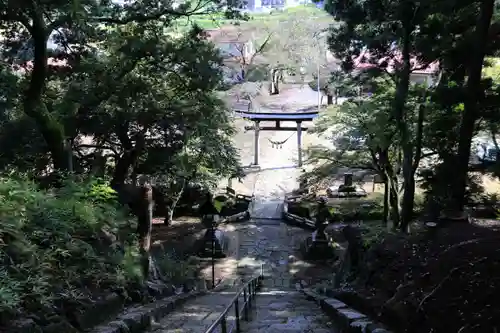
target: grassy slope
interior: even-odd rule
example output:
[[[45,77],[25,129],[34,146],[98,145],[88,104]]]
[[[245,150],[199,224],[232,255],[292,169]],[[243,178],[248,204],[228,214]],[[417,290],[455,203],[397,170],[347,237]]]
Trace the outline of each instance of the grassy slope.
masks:
[[[302,5],[294,7],[288,8],[280,11],[273,11],[269,13],[254,13],[250,14],[250,20],[247,22],[253,24],[265,25],[279,20],[283,20],[292,15],[308,15],[312,18],[327,18],[331,19],[325,11],[312,5]],[[207,29],[216,29],[226,25],[230,25],[235,23],[235,20],[225,19],[222,14],[217,13],[202,15],[198,15],[188,19],[177,20],[176,28],[180,30],[186,29],[196,23],[202,28]],[[241,24],[248,24],[244,22]]]

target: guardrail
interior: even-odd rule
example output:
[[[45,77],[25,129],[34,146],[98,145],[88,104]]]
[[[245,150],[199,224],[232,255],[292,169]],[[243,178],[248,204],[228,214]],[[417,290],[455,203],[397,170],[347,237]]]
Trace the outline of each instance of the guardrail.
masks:
[[[232,333],[234,329],[236,333],[241,333],[240,321],[243,315],[243,320],[248,321],[249,319],[249,310],[252,305],[258,289],[260,289],[263,278],[263,266],[261,266],[261,270],[259,275],[246,282],[244,286],[238,291],[230,303],[219,316],[205,332],[206,333],[215,333],[220,325],[220,333]],[[234,309],[235,321],[228,329],[227,317],[234,304]],[[239,301],[242,294],[243,294],[243,304],[240,309]]]

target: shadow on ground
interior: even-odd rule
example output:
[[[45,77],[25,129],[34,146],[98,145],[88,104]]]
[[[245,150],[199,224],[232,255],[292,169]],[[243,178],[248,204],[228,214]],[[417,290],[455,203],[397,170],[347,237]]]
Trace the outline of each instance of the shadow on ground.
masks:
[[[248,224],[243,232],[247,234],[247,244],[243,244],[240,251],[242,254],[239,261],[240,269],[244,271],[245,276],[249,277],[258,275],[262,268],[266,278],[268,286],[286,286],[294,289],[297,283],[302,280],[309,284],[322,281],[331,277],[333,263],[328,261],[316,262],[306,261],[302,259],[301,249],[307,238],[311,236],[311,231],[288,225],[279,220],[262,220],[258,219]]]
[[[264,168],[260,168],[254,167],[251,169],[249,169],[244,173],[248,174],[252,174],[261,172],[265,171],[282,170],[294,169],[298,167],[295,165],[289,165],[291,166],[272,167]]]
[[[212,262],[210,258],[200,258],[196,256],[196,252],[200,239],[204,236],[206,229],[199,220],[199,218],[189,217],[181,217],[173,222],[169,227],[158,222],[163,219],[155,219],[152,234],[152,255],[156,258],[170,258],[173,270],[181,270],[178,274],[187,281],[193,280],[193,276],[207,281],[207,287],[211,288],[212,282]],[[237,262],[231,247],[235,245],[234,233],[236,229],[231,225],[220,227],[225,231],[224,236],[229,247],[226,251],[228,258],[215,259],[215,278],[216,284],[224,279],[233,275],[236,270]],[[177,266],[174,261],[178,261]],[[185,272],[186,276],[182,276]]]

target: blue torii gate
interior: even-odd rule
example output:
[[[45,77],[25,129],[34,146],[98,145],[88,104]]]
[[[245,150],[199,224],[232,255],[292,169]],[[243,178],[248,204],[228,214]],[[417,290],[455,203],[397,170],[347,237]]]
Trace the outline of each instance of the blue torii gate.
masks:
[[[235,111],[235,113],[243,118],[254,122],[254,126],[245,126],[245,130],[254,130],[254,162],[253,164],[257,166],[259,161],[259,131],[297,131],[298,158],[298,166],[302,167],[302,131],[306,131],[308,129],[302,126],[302,121],[311,121],[318,116],[318,111],[297,112],[293,113],[281,112],[264,112],[242,111]],[[281,121],[295,121],[298,125],[295,127],[281,127]],[[260,121],[275,121],[275,126],[270,126],[260,127]]]

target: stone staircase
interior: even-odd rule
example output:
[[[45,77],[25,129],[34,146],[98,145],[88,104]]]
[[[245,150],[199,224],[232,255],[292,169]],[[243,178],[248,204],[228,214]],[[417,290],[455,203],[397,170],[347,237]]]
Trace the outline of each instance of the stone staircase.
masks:
[[[294,183],[294,173],[289,170],[268,170],[259,173],[254,187],[255,201],[252,205],[251,220],[238,225],[237,232],[236,270],[234,276],[236,283],[224,291],[214,292],[188,301],[181,307],[153,326],[150,332],[163,333],[205,333],[206,329],[211,325],[230,304],[240,286],[263,271],[264,277],[261,290],[257,293],[253,308],[250,312],[249,321],[241,322],[241,332],[261,333],[288,332],[292,333],[307,332],[337,332],[331,321],[313,301],[309,301],[297,288],[293,273],[294,256],[298,251],[300,244],[310,233],[298,228],[290,227],[280,220],[284,195]],[[233,308],[228,311],[227,322],[229,328],[235,320]],[[221,332],[219,327],[215,332]],[[243,304],[242,298],[238,303]]]
[[[314,303],[307,300],[301,292],[284,288],[266,288],[257,294],[256,299],[256,308],[252,314],[251,321],[243,323],[242,328],[242,332],[249,333],[266,333],[283,332],[294,333],[313,332],[317,333],[338,332],[332,322],[326,316],[321,313],[321,309]]]
[[[300,242],[309,234],[301,229],[295,228],[290,232],[291,227],[280,221],[252,220],[240,231],[245,235],[240,237],[245,240],[240,243],[240,256],[238,272],[243,276],[248,276],[255,273],[263,265],[264,274],[263,287],[256,295],[255,307],[252,311],[251,320],[241,325],[241,332],[249,333],[282,332],[296,333],[307,332],[338,332],[331,321],[314,302],[307,300],[299,290],[299,286],[292,272],[294,263],[294,255]]]
[[[251,320],[242,324],[242,332],[259,333],[290,332],[288,333],[313,332],[324,333],[338,331],[330,320],[315,303],[306,299],[298,289],[295,277],[292,273],[296,255],[301,244],[310,233],[298,228],[292,228],[281,221],[281,214],[285,194],[295,187],[297,170],[268,170],[259,172],[254,189],[255,200],[251,212],[252,220],[246,223],[240,232],[240,244],[238,265],[238,273],[242,276],[248,276],[254,274],[263,265],[264,278],[262,290],[257,293],[256,297],[255,308],[252,312]]]
[[[147,332],[166,333],[204,333],[209,326],[215,321],[231,302],[241,286],[238,284],[227,289],[215,292],[211,292],[206,295],[189,300],[178,309],[175,310],[158,322],[153,323],[151,329]],[[230,314],[227,319],[229,326],[235,321],[234,311],[230,311]],[[241,302],[243,302],[243,296],[240,296]]]
[[[290,227],[280,221],[258,220],[252,220],[242,225],[239,229],[239,246],[235,285],[228,284],[227,289],[202,296],[188,301],[159,322],[154,324],[149,332],[164,333],[205,333],[207,329],[224,311],[230,304],[242,284],[263,271],[264,277],[262,287],[257,293],[248,321],[240,321],[240,332],[259,333],[287,332],[291,333],[310,332],[338,332],[331,321],[313,301],[309,301],[297,288],[293,275],[290,271],[290,267],[294,260],[289,260],[290,254],[294,252],[296,239],[290,235]],[[235,310],[232,304],[226,318],[228,327],[232,327],[235,322]],[[243,294],[239,298],[240,310],[243,303]],[[295,229],[297,233],[304,232],[300,229]],[[213,332],[221,332],[220,328]]]

